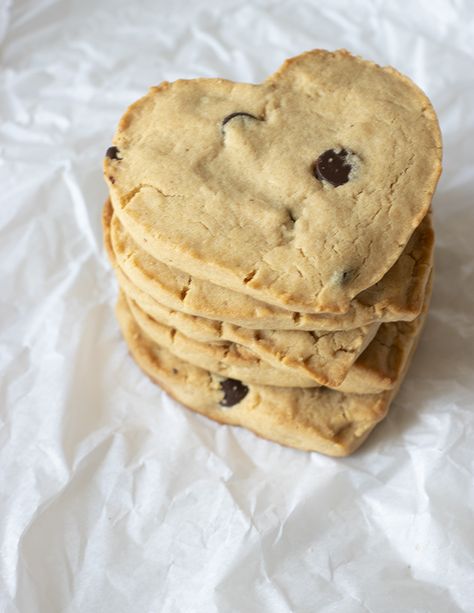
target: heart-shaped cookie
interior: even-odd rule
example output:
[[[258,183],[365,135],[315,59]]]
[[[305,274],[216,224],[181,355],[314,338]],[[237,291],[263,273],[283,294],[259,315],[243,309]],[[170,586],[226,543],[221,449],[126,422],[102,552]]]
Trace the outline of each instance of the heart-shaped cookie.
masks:
[[[281,307],[304,312],[345,313],[353,297],[376,282],[392,266],[428,210],[441,168],[441,141],[437,120],[429,100],[411,81],[391,68],[383,68],[342,51],[332,53],[317,50],[291,59],[261,85],[239,84],[219,79],[182,80],[157,86],[125,112],[105,161],[105,172],[115,213],[138,244],[155,258],[193,275]]]
[[[386,415],[390,403],[403,378],[419,334],[420,325],[410,334],[405,335],[403,342],[403,364],[398,371],[393,389],[379,394],[347,394],[325,388],[286,388],[249,384],[233,379],[223,377],[182,360],[144,335],[131,315],[125,299],[120,296],[116,312],[124,337],[135,360],[148,375],[175,398],[191,409],[221,423],[239,425],[251,430],[263,437],[293,447],[320,452],[336,456],[347,455],[359,447],[373,428]],[[416,324],[405,324],[410,327]]]

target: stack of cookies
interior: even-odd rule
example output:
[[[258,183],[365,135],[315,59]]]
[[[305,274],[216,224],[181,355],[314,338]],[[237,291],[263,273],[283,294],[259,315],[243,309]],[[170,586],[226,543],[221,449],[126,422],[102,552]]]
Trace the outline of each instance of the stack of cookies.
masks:
[[[332,53],[316,50],[291,59],[261,85],[239,84],[220,79],[182,80],[157,86],[125,112],[105,160],[105,176],[110,190],[103,217],[106,248],[121,289],[116,313],[131,353],[142,369],[182,404],[217,421],[243,426],[266,438],[294,447],[342,456],[355,450],[384,416],[402,380],[420,333],[429,300],[434,238],[429,208],[441,169],[441,140],[436,116],[428,99],[411,81],[391,68],[383,68],[342,51]]]

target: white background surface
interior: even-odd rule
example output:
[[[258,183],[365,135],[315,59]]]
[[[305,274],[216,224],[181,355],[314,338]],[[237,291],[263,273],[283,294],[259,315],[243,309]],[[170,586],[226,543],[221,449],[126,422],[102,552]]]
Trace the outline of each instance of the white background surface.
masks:
[[[474,362],[474,4],[468,0],[378,1],[200,2],[5,0],[1,6],[0,139],[0,611],[7,613],[99,612],[104,613],[285,613],[474,612],[473,448]],[[314,47],[346,48],[407,73],[427,91],[439,114],[445,142],[445,169],[434,204],[437,233],[436,278],[431,314],[410,374],[390,413],[360,452],[349,458],[336,460],[283,448],[245,432],[216,425],[179,407],[150,383],[129,358],[112,314],[116,290],[101,244],[100,213],[106,190],[101,174],[102,159],[123,109],[153,84],[182,77],[215,76],[257,82],[276,69],[286,57]]]

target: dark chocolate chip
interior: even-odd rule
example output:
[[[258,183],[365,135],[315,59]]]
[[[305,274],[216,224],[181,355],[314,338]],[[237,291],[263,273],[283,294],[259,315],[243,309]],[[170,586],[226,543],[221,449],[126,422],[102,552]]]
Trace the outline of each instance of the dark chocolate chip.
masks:
[[[236,117],[241,117],[250,118],[255,120],[259,120],[260,119],[251,114],[246,112],[235,112],[228,115],[224,118],[221,125],[222,130],[226,124],[230,121]]]
[[[334,283],[339,284],[337,285],[343,286],[348,284],[352,282],[357,278],[358,274],[358,268],[351,268],[353,269],[340,270],[334,273],[333,279]]]
[[[107,149],[106,153],[106,157],[107,157],[113,160],[118,160],[123,159],[119,157],[120,150],[115,146],[112,146]]]
[[[224,398],[220,401],[219,405],[226,407],[230,407],[235,405],[241,401],[247,394],[250,389],[240,381],[235,379],[228,378],[220,382],[221,389],[224,393]]]
[[[294,322],[294,323],[298,324],[300,321],[301,317],[301,313],[297,312],[295,312],[292,314],[292,318]]]
[[[353,277],[355,272],[354,270],[345,270],[347,271],[343,271],[341,275],[341,284],[345,284],[349,282]]]
[[[112,176],[108,176],[109,181],[113,184],[115,183],[115,178]]]
[[[176,368],[172,368],[173,375],[174,374],[178,374],[178,370]]]
[[[348,150],[342,149],[337,152],[332,149],[330,149],[321,154],[315,162],[313,166],[313,172],[316,178],[320,180],[324,180],[336,187],[344,184],[349,181],[349,176],[352,168],[351,164],[346,161],[349,154]]]

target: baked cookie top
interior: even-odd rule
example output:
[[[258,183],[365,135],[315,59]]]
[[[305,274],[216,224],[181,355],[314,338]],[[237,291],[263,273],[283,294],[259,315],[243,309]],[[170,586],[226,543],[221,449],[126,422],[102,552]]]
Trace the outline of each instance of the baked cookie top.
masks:
[[[437,119],[429,100],[411,81],[393,69],[362,60],[344,51],[330,52],[315,50],[291,59],[261,85],[240,84],[220,79],[181,80],[156,86],[125,112],[103,166],[113,206],[120,220],[140,246],[161,261],[201,278],[281,307],[304,312],[344,313],[355,295],[377,282],[399,257],[411,235],[428,211],[441,169],[441,141]]]

